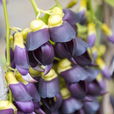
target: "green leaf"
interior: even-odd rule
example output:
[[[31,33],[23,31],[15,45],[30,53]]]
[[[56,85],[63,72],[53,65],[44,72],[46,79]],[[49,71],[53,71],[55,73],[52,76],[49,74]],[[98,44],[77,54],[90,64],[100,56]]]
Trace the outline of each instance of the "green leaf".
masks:
[[[113,8],[114,6],[114,0],[105,0],[105,2],[112,6]]]

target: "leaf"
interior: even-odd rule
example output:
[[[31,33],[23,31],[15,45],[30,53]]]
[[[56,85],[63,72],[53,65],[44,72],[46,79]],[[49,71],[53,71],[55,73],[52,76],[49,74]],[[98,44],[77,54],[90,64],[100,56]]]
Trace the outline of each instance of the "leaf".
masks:
[[[105,2],[112,6],[113,8],[114,6],[114,0],[105,0]]]

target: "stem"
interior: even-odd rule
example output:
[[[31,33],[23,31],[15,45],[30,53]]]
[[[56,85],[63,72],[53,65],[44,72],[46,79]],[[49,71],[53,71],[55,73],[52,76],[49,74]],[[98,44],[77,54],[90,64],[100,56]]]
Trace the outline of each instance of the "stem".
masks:
[[[60,2],[58,1],[60,0],[55,0],[57,6],[61,8],[62,8],[62,6]]]
[[[10,65],[10,43],[9,39],[10,31],[10,26],[8,17],[8,13],[6,4],[6,0],[2,0],[3,2],[3,8],[5,21],[6,27],[6,57],[7,55],[6,59],[6,63],[9,67]]]
[[[6,4],[6,0],[2,0],[3,4],[3,8],[5,21],[6,27],[6,63],[8,67],[9,68],[10,66],[10,38],[9,40],[10,34],[10,26],[8,17],[8,13]],[[12,103],[12,94],[10,90],[9,91],[9,99]],[[8,69],[8,70],[9,70],[9,69]]]
[[[36,0],[30,0],[30,1],[32,5],[36,15],[39,13],[39,10],[35,1]]]

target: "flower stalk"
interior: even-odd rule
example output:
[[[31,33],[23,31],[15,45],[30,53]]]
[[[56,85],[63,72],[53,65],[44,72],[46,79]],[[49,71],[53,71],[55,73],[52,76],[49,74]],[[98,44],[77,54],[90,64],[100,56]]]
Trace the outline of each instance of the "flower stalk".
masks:
[[[6,0],[2,0],[3,2],[3,8],[5,21],[6,27],[6,62],[7,66],[10,66],[10,43],[9,39],[10,33],[10,26],[8,16],[7,8],[6,4]]]

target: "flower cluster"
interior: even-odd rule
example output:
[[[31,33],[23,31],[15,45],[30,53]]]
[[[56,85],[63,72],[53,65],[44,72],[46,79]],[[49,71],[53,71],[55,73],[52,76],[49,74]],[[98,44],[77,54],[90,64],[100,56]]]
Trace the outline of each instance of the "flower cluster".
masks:
[[[95,45],[96,37],[96,33],[95,24],[90,22],[84,24],[87,25],[88,33],[87,40],[83,40],[78,33],[79,26],[77,24],[83,25],[86,17],[85,13],[87,9],[86,2],[82,0],[79,12],[76,13],[69,9],[62,9],[56,6],[51,9],[42,17],[38,17],[30,23],[30,27],[23,30],[18,30],[13,33],[10,38],[10,50],[11,66],[10,71],[7,72],[5,76],[10,90],[11,90],[13,98],[13,102],[8,101],[4,101],[0,102],[0,113],[12,114],[16,112],[19,114],[55,114],[94,114],[98,112],[100,108],[100,100],[99,102],[98,97],[106,93],[105,86],[105,82],[103,76],[110,79],[110,74],[106,65],[102,58],[106,50],[104,45],[97,47]],[[110,41],[112,41],[112,34],[103,23],[102,28],[103,30],[109,38]],[[102,50],[101,52],[98,50]]]

